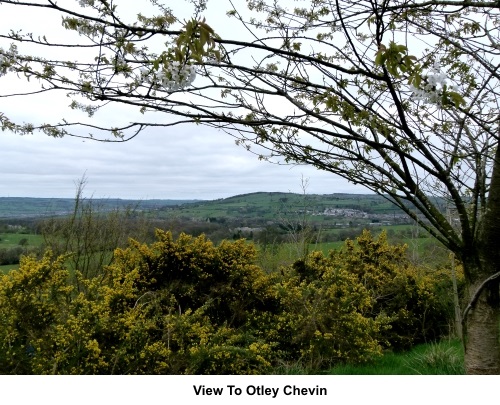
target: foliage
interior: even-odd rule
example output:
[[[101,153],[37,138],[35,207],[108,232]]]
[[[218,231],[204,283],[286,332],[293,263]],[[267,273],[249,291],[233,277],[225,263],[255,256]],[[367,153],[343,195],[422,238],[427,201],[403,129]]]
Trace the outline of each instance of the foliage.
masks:
[[[120,6],[106,0],[83,0],[70,4],[0,1],[4,7],[40,9],[61,18],[63,29],[78,33],[78,39],[66,34],[61,44],[9,25],[0,33],[3,43],[0,52],[0,76],[16,74],[27,79],[32,87],[0,95],[4,97],[30,97],[40,93],[65,91],[72,100],[69,108],[83,112],[90,118],[111,103],[123,105],[127,118],[130,107],[147,116],[143,119],[102,127],[89,122],[72,121],[19,123],[12,120],[14,111],[0,112],[0,128],[24,135],[39,131],[54,137],[72,136],[118,142],[130,140],[149,127],[195,123],[221,129],[236,137],[238,143],[264,159],[285,163],[309,164],[364,186],[392,201],[461,260],[475,311],[467,313],[469,340],[476,348],[465,353],[470,373],[500,373],[500,299],[498,294],[500,251],[495,247],[500,236],[497,225],[500,220],[499,76],[500,18],[498,1],[387,1],[315,0],[292,7],[285,1],[246,0],[246,7],[233,2],[225,17],[243,29],[231,28],[223,35],[226,24],[218,19],[215,28],[201,16],[208,6],[205,0],[192,1],[192,14],[187,19],[179,18],[171,9],[151,0],[157,14],[137,15],[134,22],[122,17]],[[158,124],[150,112],[161,112],[174,117]],[[441,210],[434,196],[445,198],[450,215]],[[82,124],[92,129],[91,135],[81,131]],[[48,54],[49,50],[62,48],[67,52]],[[76,49],[75,62],[66,54]]]
[[[76,374],[99,373],[113,374],[144,373],[249,373],[268,370],[270,363],[268,359],[272,354],[270,345],[257,340],[245,331],[246,311],[273,305],[268,282],[263,273],[251,263],[255,254],[253,248],[242,241],[214,246],[203,237],[194,239],[183,234],[176,243],[169,234],[158,232],[159,241],[150,247],[133,242],[129,248],[116,251],[116,261],[105,270],[106,277],[84,278],[77,280],[86,287],[78,293],[69,281],[69,273],[62,265],[64,258],[53,261],[49,254],[40,262],[31,257],[23,259],[20,269],[3,276],[0,293],[1,301],[2,344],[0,369],[9,373],[59,373]]]
[[[245,312],[251,309],[267,309],[267,305],[272,305],[270,293],[267,289],[262,270],[253,264],[256,253],[255,248],[242,240],[233,242],[223,241],[217,248],[203,236],[195,238],[182,233],[175,242],[169,232],[157,231],[158,242],[148,246],[132,242],[132,246],[124,251],[118,251],[115,263],[110,268],[125,272],[139,269],[140,277],[137,282],[138,291],[148,291],[167,290],[173,295],[181,311],[188,308],[193,310],[205,305],[211,319],[215,324],[220,325],[230,320],[230,326],[241,326],[245,319]]]
[[[351,274],[356,275],[359,282],[368,290],[373,301],[372,313],[379,316],[384,315],[389,318],[391,327],[384,335],[389,346],[398,349],[407,348],[416,343],[432,340],[449,332],[449,324],[453,314],[452,297],[452,283],[449,270],[445,269],[427,270],[413,266],[406,256],[406,245],[390,245],[387,241],[386,233],[382,232],[377,238],[373,237],[369,231],[364,231],[355,241],[347,240],[343,249],[331,250],[329,260],[343,267]],[[463,273],[461,273],[461,282],[463,287]]]
[[[66,308],[73,288],[67,282],[68,273],[63,266],[63,258],[54,261],[49,253],[42,260],[38,261],[32,257],[23,258],[19,269],[2,276],[0,286],[0,319],[1,323],[0,334],[0,369],[5,373],[23,374],[29,372],[37,372],[38,367],[33,360],[39,358],[38,353],[42,352],[44,361],[52,361],[53,343],[54,329],[66,316]]]
[[[326,256],[316,251],[277,273],[267,273],[254,264],[257,252],[254,246],[242,240],[215,245],[203,236],[195,237],[182,234],[175,241],[170,233],[157,230],[157,241],[149,245],[132,240],[127,248],[115,250],[114,261],[99,272],[99,276],[89,278],[76,271],[72,278],[66,267],[67,256],[56,258],[48,251],[42,259],[24,257],[20,267],[3,276],[0,283],[0,370],[5,373],[34,374],[262,374],[290,364],[301,364],[302,370],[320,370],[335,364],[366,362],[378,357],[386,344],[417,340],[446,315],[436,303],[437,287],[433,280],[416,277],[404,265],[398,267],[405,249],[388,245],[383,234],[376,240],[368,233],[363,234],[354,246],[349,240],[344,251]],[[398,305],[403,305],[406,316],[401,318]],[[414,297],[415,305],[405,301],[410,294]],[[376,299],[384,292],[386,300]]]
[[[145,232],[140,221],[136,216],[136,211],[134,207],[115,208],[111,209],[99,204],[91,198],[87,199],[83,196],[86,180],[84,176],[77,183],[77,188],[72,211],[70,215],[62,217],[54,217],[40,221],[40,227],[45,246],[57,255],[65,254],[73,271],[77,270],[84,279],[90,279],[101,275],[103,267],[111,263],[113,259],[113,252],[115,248],[125,246],[132,235],[143,236]],[[78,289],[83,288],[78,278],[74,278]]]
[[[344,269],[336,263],[326,260],[320,252],[310,253],[305,260],[295,263],[292,273],[278,286],[278,294],[284,311],[278,316],[275,328],[281,346],[287,352],[296,353],[309,368],[314,369],[327,367],[337,363],[350,362],[362,362],[382,354],[380,341],[387,324],[385,317],[371,317],[372,301],[368,290],[361,285],[353,274]],[[303,277],[305,271],[309,276]]]
[[[26,249],[20,246],[15,247],[7,249],[8,248],[0,248],[0,265],[13,264],[18,264],[20,260],[20,256],[26,252]]]

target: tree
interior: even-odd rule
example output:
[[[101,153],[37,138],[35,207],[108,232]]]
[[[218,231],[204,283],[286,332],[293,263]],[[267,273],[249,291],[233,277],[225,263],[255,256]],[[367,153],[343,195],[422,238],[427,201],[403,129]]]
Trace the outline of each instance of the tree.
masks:
[[[46,248],[57,255],[67,255],[67,262],[73,270],[78,272],[74,276],[78,291],[85,287],[80,281],[103,275],[103,268],[113,261],[115,248],[126,246],[129,238],[133,237],[142,238],[147,232],[145,223],[138,215],[137,206],[130,206],[123,208],[106,208],[91,198],[84,198],[84,190],[88,179],[84,176],[75,183],[76,189],[73,210],[70,215],[63,217],[55,217],[46,219],[40,222],[41,232]]]
[[[2,129],[24,134],[39,130],[53,137],[68,136],[88,137],[108,141],[127,141],[149,127],[196,123],[218,128],[235,137],[237,142],[264,159],[287,163],[310,164],[364,186],[399,206],[462,261],[471,300],[463,316],[466,324],[466,366],[469,373],[500,373],[499,306],[500,253],[496,245],[500,237],[497,224],[500,219],[499,80],[499,5],[496,1],[444,0],[409,0],[387,1],[312,0],[301,3],[259,0],[231,1],[227,24],[218,17],[206,22],[201,16],[209,11],[204,0],[191,0],[193,15],[182,22],[180,15],[155,0],[149,1],[156,11],[147,16],[140,13],[132,23],[121,17],[123,3],[110,0],[80,0],[68,6],[49,0],[43,2],[0,0],[1,7],[15,8],[21,16],[27,7],[62,15],[63,27],[80,35],[63,41],[2,27],[2,38],[12,43],[0,51],[0,74],[23,74],[34,87],[1,97],[19,97],[51,92],[65,93],[72,97],[71,107],[91,115],[113,102],[144,112],[144,120],[106,128],[89,122],[17,123],[4,114],[0,115]],[[52,58],[50,50],[69,52],[76,48],[80,53],[77,61],[69,61],[57,51]],[[157,122],[148,113],[163,112],[171,121]],[[239,24],[238,37],[233,31],[223,34],[225,25]],[[452,219],[446,216],[444,205],[458,213]],[[82,125],[92,130],[92,134],[82,132]]]

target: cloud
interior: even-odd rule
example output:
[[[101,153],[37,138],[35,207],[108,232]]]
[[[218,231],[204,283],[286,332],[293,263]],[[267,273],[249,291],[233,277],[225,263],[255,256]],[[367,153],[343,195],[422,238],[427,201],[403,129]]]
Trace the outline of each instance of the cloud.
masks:
[[[75,182],[85,174],[88,179],[86,192],[98,197],[139,198],[187,198],[212,199],[259,191],[300,192],[300,179],[302,175],[310,180],[309,193],[364,192],[362,188],[355,187],[329,173],[318,171],[311,167],[295,167],[279,166],[257,160],[256,156],[235,145],[233,137],[210,128],[192,125],[149,128],[131,141],[124,143],[104,143],[67,137],[60,139],[54,139],[42,134],[20,136],[6,132],[0,133],[0,196],[65,197],[73,197],[75,190]],[[89,121],[85,113],[68,109],[69,100],[63,93],[50,92],[37,95],[0,99],[0,111],[17,122],[52,123],[65,119],[72,122]],[[47,33],[54,41],[60,31],[60,18],[52,13],[40,14],[43,10],[2,5],[0,21],[6,29],[28,24],[34,35]],[[170,117],[156,113],[145,116],[124,106],[109,106],[95,115],[91,122],[96,125],[117,126],[136,121],[150,120],[167,123]],[[0,90],[2,94],[21,91],[26,88],[26,81],[10,74],[0,79]],[[19,9],[25,13],[19,21]],[[68,55],[69,60],[77,56],[73,53]],[[87,135],[88,131],[80,130],[79,134]],[[7,47],[6,42],[1,42],[0,46]]]
[[[22,136],[6,133],[1,134],[0,187],[0,196],[71,197],[75,191],[74,183],[85,174],[89,181],[85,191],[97,197],[142,198],[186,198],[215,199],[243,193],[266,191],[300,192],[300,175],[310,179],[309,193],[327,193],[353,191],[361,192],[330,174],[318,171],[310,167],[279,166],[260,161],[252,154],[235,145],[231,137],[215,130],[194,126],[151,130],[128,142],[121,144],[109,144],[70,138],[54,139],[44,135]]]

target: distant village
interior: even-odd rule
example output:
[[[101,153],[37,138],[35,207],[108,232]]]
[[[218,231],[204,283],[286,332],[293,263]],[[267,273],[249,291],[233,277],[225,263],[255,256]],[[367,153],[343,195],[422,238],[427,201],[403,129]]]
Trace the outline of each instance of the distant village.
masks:
[[[364,211],[354,209],[340,208],[325,208],[324,212],[318,213],[311,213],[312,215],[321,216],[331,216],[335,217],[348,218],[367,219],[376,220],[373,224],[380,225],[388,225],[405,223],[412,222],[411,218],[406,214],[402,213],[384,214],[370,214]]]
[[[362,210],[343,208],[325,208],[323,212],[318,212],[310,210],[305,211],[306,214],[316,216],[327,216],[339,218],[360,219],[364,219],[363,224],[365,226],[386,226],[413,223],[413,220],[406,214],[400,212],[391,214],[380,214],[368,213]],[[264,228],[260,227],[249,227],[245,226],[243,227],[237,227],[232,230],[243,234],[256,233],[263,231]],[[349,226],[347,222],[339,222],[334,225],[343,228]],[[297,214],[304,214],[304,210],[299,210]]]

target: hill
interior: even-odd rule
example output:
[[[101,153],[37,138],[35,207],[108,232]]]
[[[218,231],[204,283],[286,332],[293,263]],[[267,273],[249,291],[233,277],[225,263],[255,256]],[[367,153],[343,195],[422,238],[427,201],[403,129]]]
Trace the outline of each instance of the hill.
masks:
[[[31,218],[66,215],[71,213],[74,208],[74,198],[36,198],[14,197],[0,197],[0,219],[13,218]],[[92,199],[93,203],[102,211],[106,211],[118,208],[138,207],[141,210],[153,210],[161,207],[172,206],[194,202],[198,200],[137,200],[115,199]]]
[[[92,199],[92,203],[97,210],[104,212],[115,209],[133,208],[138,211],[144,212],[157,219],[181,218],[186,220],[239,224],[239,226],[260,226],[272,223],[285,223],[289,221],[299,221],[307,217],[309,221],[327,228],[357,225],[366,225],[371,223],[398,224],[411,222],[404,212],[381,196],[374,194],[301,194],[274,192],[257,192],[209,201],[191,200],[159,200]],[[0,197],[0,219],[36,218],[67,215],[73,211],[74,200],[70,198],[36,198]]]
[[[401,223],[409,220],[404,212],[381,196],[373,194],[330,194],[326,195],[282,193],[278,192],[259,192],[233,196],[228,198],[209,201],[200,201],[174,206],[165,206],[157,209],[159,217],[180,217],[191,220],[217,222],[233,222],[237,220],[263,223],[284,221],[301,218],[306,215],[310,221],[315,222],[330,223],[340,225],[355,221],[364,224],[383,221]]]

